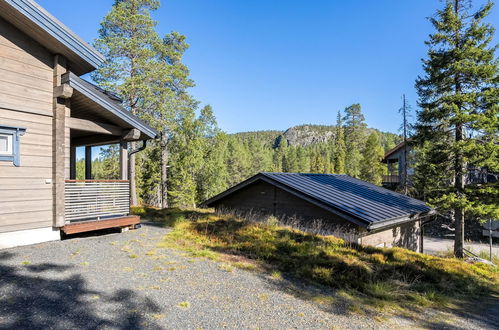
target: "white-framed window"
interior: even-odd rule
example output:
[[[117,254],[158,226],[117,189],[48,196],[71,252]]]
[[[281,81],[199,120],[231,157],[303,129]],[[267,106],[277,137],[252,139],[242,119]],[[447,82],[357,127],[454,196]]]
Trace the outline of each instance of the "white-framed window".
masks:
[[[13,134],[0,133],[0,155],[5,156],[12,156],[13,152]]]
[[[0,161],[5,161],[12,162],[14,166],[20,166],[20,137],[26,133],[26,129],[24,128],[5,126],[0,125]]]

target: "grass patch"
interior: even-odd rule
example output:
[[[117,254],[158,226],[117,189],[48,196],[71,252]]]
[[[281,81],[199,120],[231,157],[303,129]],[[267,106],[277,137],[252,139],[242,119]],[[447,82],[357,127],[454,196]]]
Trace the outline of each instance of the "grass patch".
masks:
[[[133,259],[140,257],[136,254],[129,254],[128,257],[132,259]]]
[[[275,270],[271,272],[270,276],[275,279],[281,279],[282,277],[282,276],[281,272],[277,271],[276,272]]]
[[[190,303],[186,301],[182,301],[184,302],[180,302],[178,305],[179,307],[184,308],[188,308],[190,307]]]
[[[354,312],[362,311],[362,306],[369,305],[380,309],[417,310],[420,306],[442,308],[475,302],[480,298],[497,292],[499,287],[499,268],[484,264],[469,264],[454,258],[445,258],[425,255],[399,248],[377,248],[365,246],[356,247],[332,236],[318,236],[270,223],[254,223],[228,216],[210,213],[205,210],[196,211],[188,210],[169,209],[152,211],[157,222],[161,219],[165,226],[172,226],[173,230],[162,239],[159,247],[172,248],[188,252],[193,255],[206,257],[227,262],[228,256],[235,256],[251,260],[265,269],[275,278],[281,278],[281,274],[287,274],[308,283],[343,290],[345,295],[342,299],[351,303],[349,308]]]
[[[234,272],[235,268],[232,266],[228,264],[221,264],[220,266],[219,264],[219,269],[223,270],[227,272]]]

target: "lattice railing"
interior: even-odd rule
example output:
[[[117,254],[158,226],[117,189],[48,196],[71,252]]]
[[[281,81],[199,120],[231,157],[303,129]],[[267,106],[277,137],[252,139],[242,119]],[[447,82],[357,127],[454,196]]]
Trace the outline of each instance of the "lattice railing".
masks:
[[[129,205],[130,196],[129,181],[125,180],[66,180],[65,185],[65,221],[69,222],[100,219],[121,216],[129,214],[130,204]]]

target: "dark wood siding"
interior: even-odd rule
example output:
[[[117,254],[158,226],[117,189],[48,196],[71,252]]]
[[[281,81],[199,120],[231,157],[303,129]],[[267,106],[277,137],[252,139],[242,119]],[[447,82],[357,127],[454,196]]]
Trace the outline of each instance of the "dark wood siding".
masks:
[[[245,212],[259,213],[263,215],[274,215],[280,218],[292,217],[303,220],[306,224],[318,219],[322,220],[329,234],[342,238],[348,241],[372,246],[385,247],[399,246],[418,251],[419,247],[419,225],[416,221],[380,231],[373,232],[369,232],[334,214],[288,192],[263,181],[257,181],[214,202],[210,205],[218,209],[238,210]]]
[[[290,193],[263,181],[258,181],[213,203],[213,206],[218,209],[234,209],[284,217],[296,217],[305,220],[312,220],[321,219],[338,226],[353,228],[352,224],[336,216],[330,212],[317,206]]]

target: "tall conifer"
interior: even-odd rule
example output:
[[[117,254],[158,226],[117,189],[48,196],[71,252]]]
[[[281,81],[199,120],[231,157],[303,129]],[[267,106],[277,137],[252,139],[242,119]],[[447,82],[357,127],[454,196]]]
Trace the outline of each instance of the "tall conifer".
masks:
[[[483,187],[465,187],[467,169],[471,167],[486,167],[495,171],[499,170],[498,116],[499,90],[499,75],[498,62],[494,54],[496,46],[491,45],[494,28],[483,21],[493,7],[492,1],[473,12],[469,0],[447,0],[443,9],[438,11],[430,20],[436,30],[426,43],[429,48],[427,59],[423,60],[424,76],[418,78],[416,82],[421,110],[418,112],[417,137],[424,153],[421,158],[429,165],[419,164],[420,169],[426,168],[430,170],[450,170],[447,178],[435,183],[439,188],[433,201],[442,211],[448,210],[455,223],[455,239],[454,252],[457,257],[463,257],[464,230],[465,214],[474,213],[483,219],[493,216],[497,217],[499,212],[497,189],[489,188],[488,195],[493,194],[495,198],[477,198]]]
[[[144,118],[154,101],[150,88],[151,75],[157,55],[157,48],[161,41],[154,29],[157,23],[151,18],[151,12],[159,7],[159,0],[116,0],[111,10],[102,21],[99,36],[95,43],[96,48],[108,59],[92,76],[97,83],[105,88],[115,92],[123,98],[125,107],[135,115]],[[138,204],[136,186],[135,155],[130,156],[130,171],[129,175],[131,188],[131,205]]]

